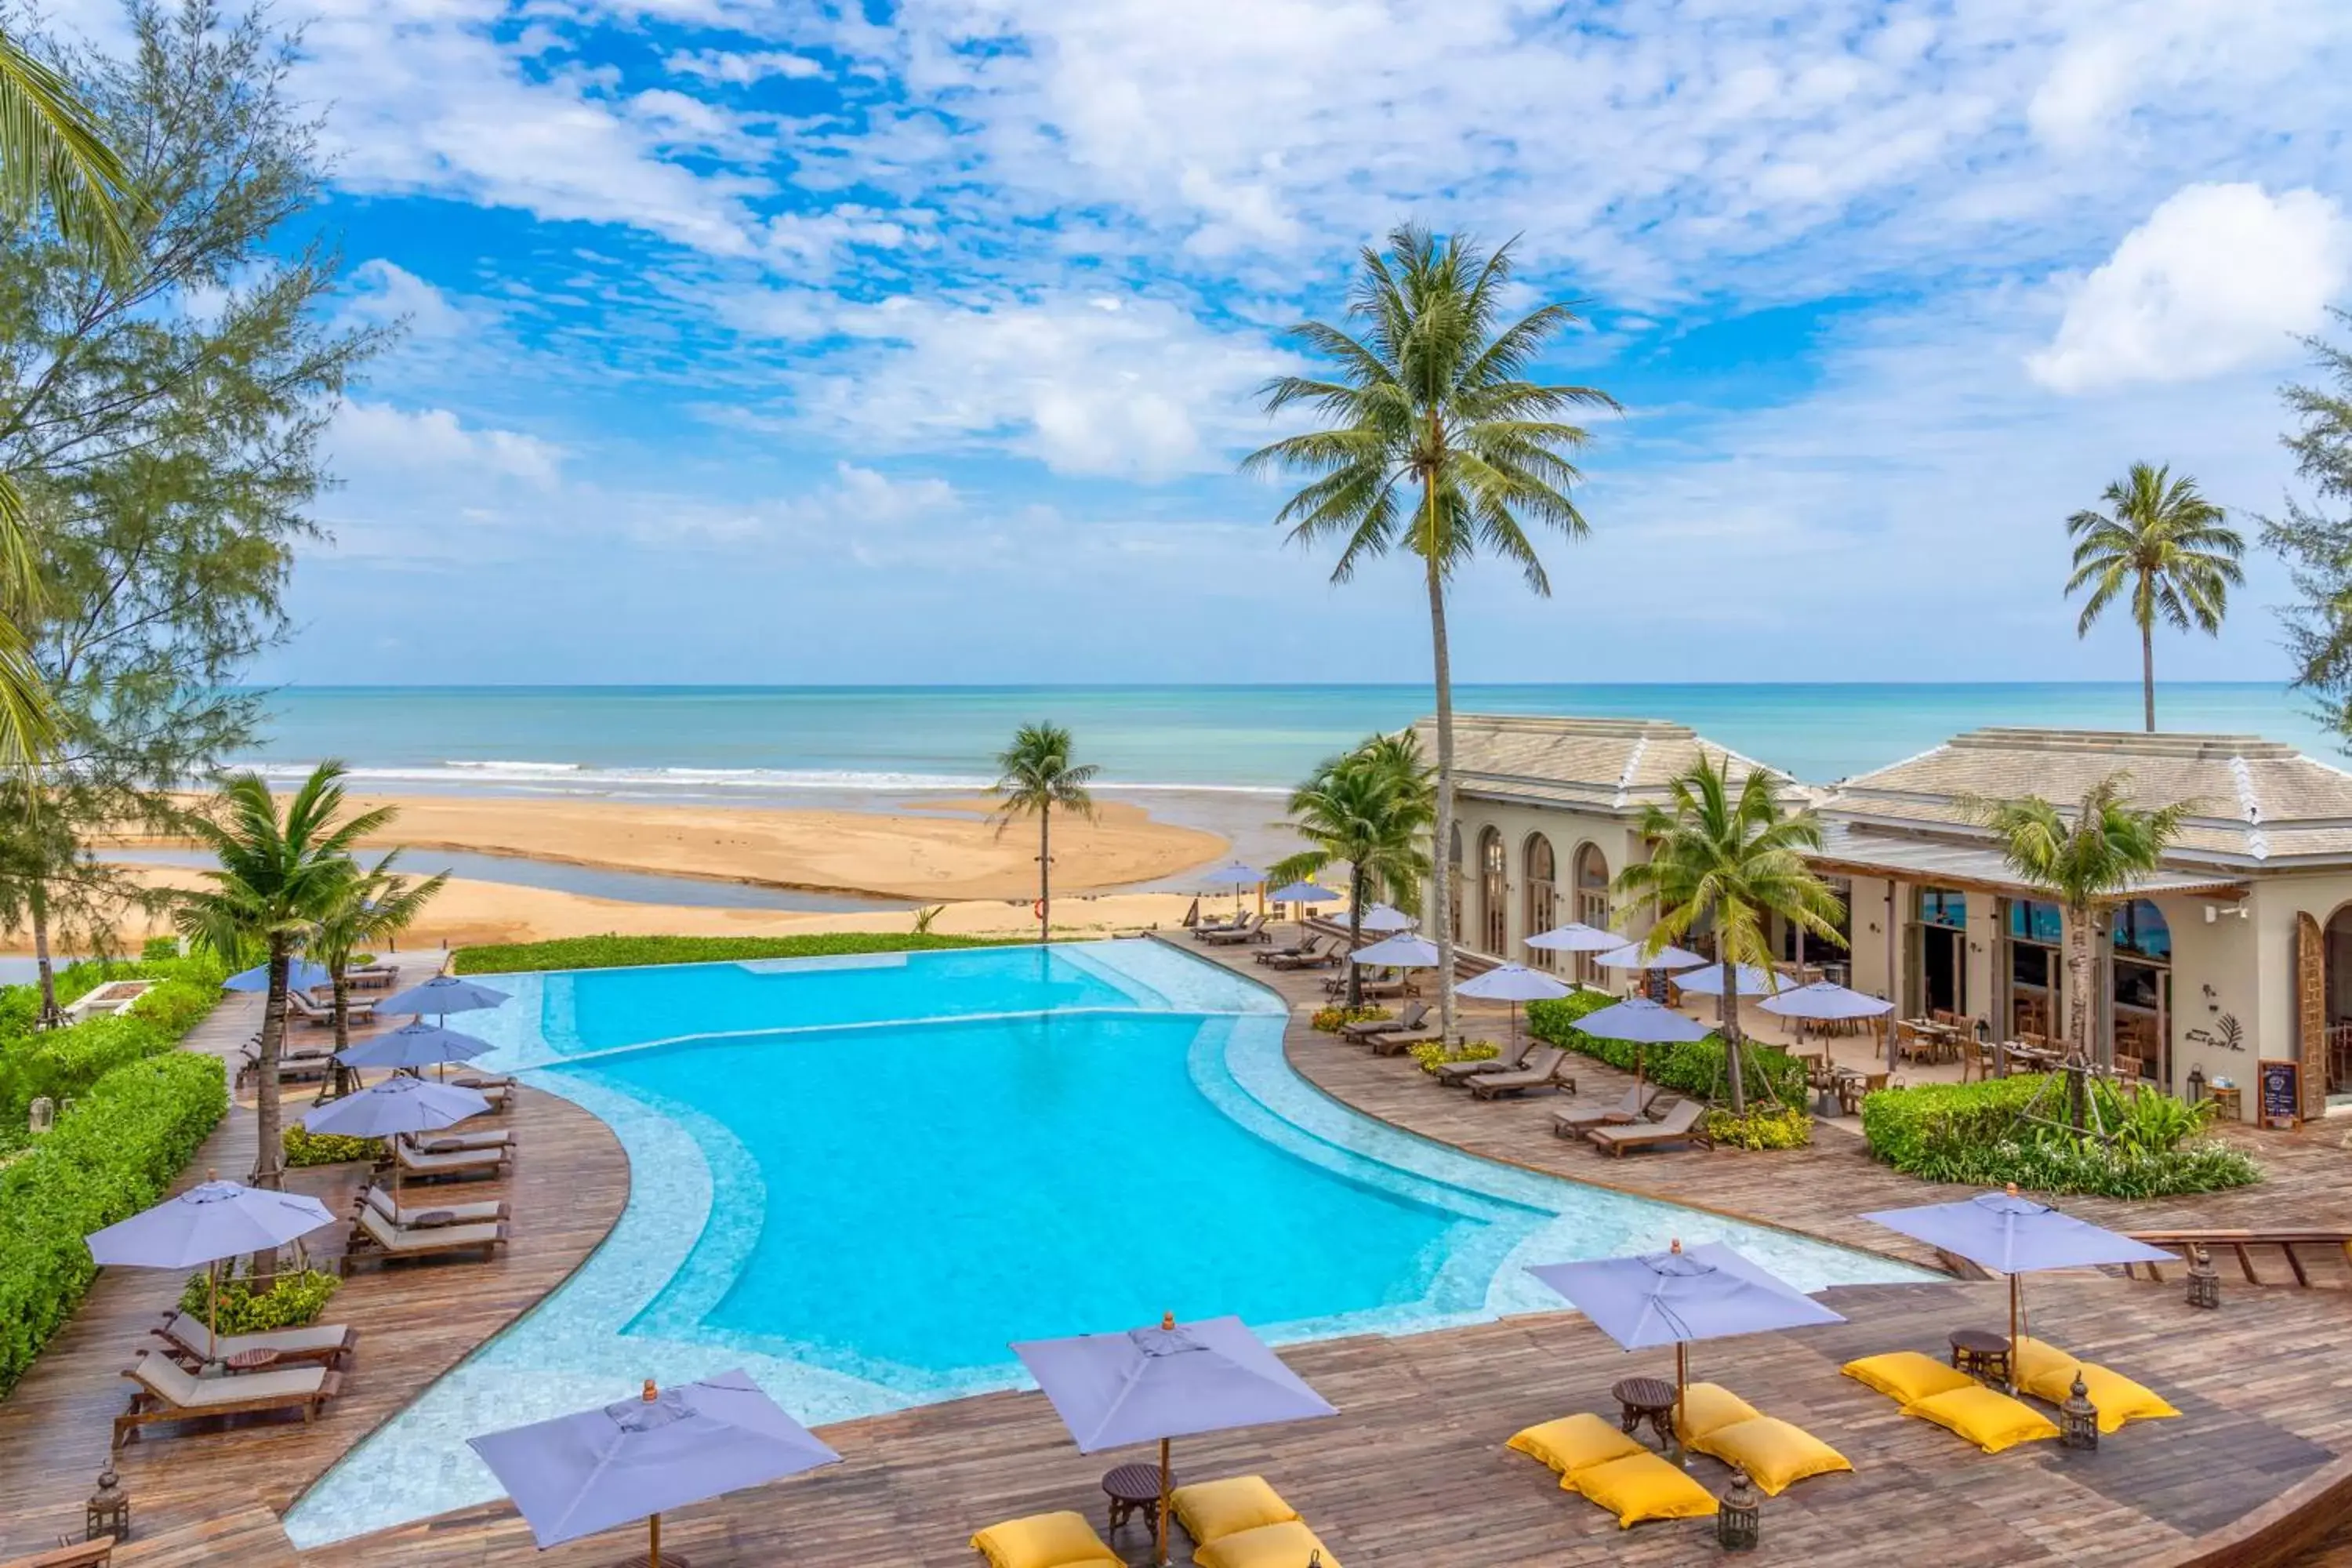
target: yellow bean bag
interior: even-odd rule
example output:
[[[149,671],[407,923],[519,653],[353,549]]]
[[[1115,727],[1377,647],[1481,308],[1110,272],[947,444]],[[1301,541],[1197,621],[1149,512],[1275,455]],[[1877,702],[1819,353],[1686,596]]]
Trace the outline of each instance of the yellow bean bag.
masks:
[[[1903,1414],[1926,1419],[1969,1440],[1990,1454],[2000,1452],[2021,1442],[2058,1437],[2059,1428],[2030,1406],[1999,1391],[1979,1385],[1948,1391],[1906,1405]]]
[[[2071,1394],[2072,1384],[2078,1372],[2085,1386],[2085,1396],[2096,1410],[2098,1430],[2111,1435],[2131,1421],[2179,1416],[2180,1412],[2157,1394],[2131,1379],[2095,1363],[2078,1363],[2061,1356],[2053,1360],[2035,1359],[2031,1373],[2020,1375],[2020,1390],[2055,1405],[2063,1405]]]
[[[1931,1356],[1914,1351],[1901,1351],[1864,1358],[1844,1364],[1843,1373],[1906,1406],[1936,1394],[1974,1385],[1976,1379]]]
[[[1205,1546],[1223,1538],[1268,1525],[1298,1521],[1300,1517],[1261,1476],[1252,1475],[1181,1486],[1170,1493],[1172,1515],[1197,1544]]]
[[[1123,1560],[1097,1535],[1083,1515],[1070,1511],[1059,1511],[1018,1519],[988,1528],[972,1537],[970,1544],[986,1559],[991,1568],[1093,1568],[1097,1565],[1123,1568]]]
[[[1339,1568],[1338,1560],[1302,1521],[1296,1520],[1269,1524],[1223,1536],[1194,1552],[1193,1562],[1202,1568],[1306,1568],[1318,1552],[1323,1568]]]
[[[1673,1463],[1654,1453],[1646,1452],[1581,1469],[1567,1484],[1601,1507],[1616,1514],[1622,1530],[1644,1520],[1672,1520],[1706,1517],[1717,1512],[1717,1500],[1705,1488]]]
[[[1562,1478],[1565,1485],[1580,1470],[1605,1462],[1648,1451],[1639,1441],[1599,1415],[1584,1412],[1521,1430],[1508,1440],[1507,1447],[1536,1458]]]
[[[1756,1418],[1760,1413],[1738,1396],[1713,1383],[1696,1383],[1685,1389],[1676,1429],[1686,1445],[1723,1426]]]
[[[1745,1469],[1758,1488],[1768,1496],[1776,1496],[1798,1480],[1835,1471],[1852,1471],[1853,1467],[1844,1457],[1801,1428],[1768,1415],[1724,1426],[1692,1444],[1694,1449]]]

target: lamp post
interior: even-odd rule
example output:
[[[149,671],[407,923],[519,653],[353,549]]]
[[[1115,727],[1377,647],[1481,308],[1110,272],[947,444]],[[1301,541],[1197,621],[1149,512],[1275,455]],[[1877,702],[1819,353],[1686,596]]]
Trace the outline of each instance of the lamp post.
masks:
[[[2061,1440],[2063,1447],[2094,1452],[2098,1447],[2099,1436],[2096,1410],[2087,1397],[2087,1391],[2078,1368],[2066,1398],[2061,1405]]]
[[[1760,1501],[1744,1468],[1735,1468],[1731,1488],[1719,1501],[1717,1516],[1717,1531],[1719,1544],[1725,1552],[1747,1552],[1755,1550],[1759,1537]]]

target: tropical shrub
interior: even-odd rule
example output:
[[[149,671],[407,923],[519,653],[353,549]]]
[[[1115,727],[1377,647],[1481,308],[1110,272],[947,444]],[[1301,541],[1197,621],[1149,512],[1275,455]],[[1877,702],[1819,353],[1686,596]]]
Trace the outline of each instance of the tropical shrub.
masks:
[[[1663,1087],[1696,1099],[1711,1100],[1727,1089],[1725,1054],[1720,1037],[1711,1033],[1701,1041],[1674,1045],[1641,1045],[1591,1037],[1576,1026],[1576,1021],[1616,1000],[1603,993],[1581,990],[1561,999],[1529,1002],[1524,1010],[1528,1030],[1541,1039],[1632,1073],[1639,1063],[1644,1077]],[[1750,1094],[1766,1090],[1784,1105],[1801,1106],[1806,1087],[1805,1067],[1780,1048],[1750,1039],[1743,1043],[1742,1054]]]
[[[1311,1026],[1315,1030],[1327,1033],[1336,1033],[1348,1024],[1389,1019],[1393,1016],[1390,1010],[1380,1005],[1365,1005],[1351,1008],[1342,1005],[1326,1006],[1316,1011],[1311,1017]]]
[[[68,1115],[0,1173],[0,1395],[5,1395],[79,1301],[96,1270],[82,1237],[158,1201],[225,1113],[228,1103],[224,1064],[207,1054],[172,1052],[116,1068],[92,1083]]]
[[[785,958],[818,957],[1013,945],[1032,940],[1021,937],[979,937],[925,932],[829,932],[767,937],[628,936],[608,935],[461,948],[455,952],[451,968],[459,974],[475,974]]]
[[[383,1159],[387,1152],[382,1139],[336,1134],[315,1134],[298,1125],[286,1127],[282,1135],[285,1163],[293,1168]]]
[[[1711,1111],[1706,1119],[1706,1134],[1719,1146],[1755,1150],[1779,1150],[1809,1146],[1813,1118],[1801,1105],[1780,1107],[1751,1105],[1746,1113],[1737,1115],[1727,1110]]]
[[[2048,1079],[2033,1074],[1970,1084],[1941,1084],[1885,1089],[1865,1097],[1861,1110],[1864,1134],[1874,1155],[1900,1171],[1929,1180],[1987,1186],[2009,1184],[2041,1192],[2137,1198],[2199,1193],[2252,1184],[2263,1179],[2260,1166],[2240,1149],[2198,1135],[2205,1112],[2149,1091],[2127,1098],[2099,1079],[2088,1085],[2102,1125],[2112,1141],[2022,1116]],[[2063,1084],[2052,1084],[2042,1114],[2054,1121],[2063,1112]]]
[[[139,997],[127,1013],[95,1016],[58,1029],[34,1032],[29,1026],[37,1009],[37,994],[32,987],[11,987],[29,998],[24,1013],[26,1031],[14,1038],[0,1032],[0,1124],[12,1139],[23,1127],[32,1100],[45,1096],[59,1105],[86,1092],[100,1078],[120,1067],[168,1051],[215,1006],[218,997],[217,975],[189,979],[174,972]],[[117,965],[110,974],[96,964],[79,964],[59,975],[59,996],[85,994],[103,979],[150,978]],[[0,1031],[16,1014],[0,1015]]]
[[[207,1317],[215,1299],[206,1272],[190,1276],[179,1302],[179,1311],[201,1324],[210,1321],[215,1334],[227,1336],[304,1326],[317,1321],[341,1283],[338,1276],[314,1269],[277,1275],[273,1288],[257,1296],[246,1278],[222,1278],[217,1289],[217,1320]]]
[[[1500,1048],[1490,1040],[1467,1041],[1456,1047],[1449,1047],[1439,1042],[1430,1042],[1410,1047],[1409,1054],[1423,1071],[1433,1076],[1443,1064],[1492,1059],[1500,1055]]]

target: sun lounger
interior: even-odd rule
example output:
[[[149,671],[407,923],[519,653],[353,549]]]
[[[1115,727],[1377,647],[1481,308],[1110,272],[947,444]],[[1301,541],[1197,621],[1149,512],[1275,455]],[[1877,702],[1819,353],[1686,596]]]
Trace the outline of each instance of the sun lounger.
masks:
[[[506,1220],[510,1217],[509,1205],[502,1200],[454,1203],[426,1202],[405,1206],[398,1205],[383,1187],[370,1184],[356,1201],[356,1207],[370,1208],[398,1228],[434,1228],[441,1225],[484,1223]],[[432,1224],[420,1226],[430,1215]]]
[[[1706,1108],[1695,1099],[1679,1101],[1656,1124],[1644,1127],[1597,1126],[1587,1131],[1586,1139],[1613,1156],[1622,1157],[1628,1150],[1672,1144],[1693,1145],[1711,1149],[1715,1146],[1701,1124]]]
[[[340,1389],[340,1373],[317,1365],[223,1377],[197,1378],[162,1352],[144,1352],[121,1374],[135,1384],[129,1409],[113,1418],[112,1447],[119,1448],[144,1426],[156,1422],[189,1420],[270,1412],[299,1412],[308,1423]]]
[[[331,1004],[324,1005],[315,1003],[303,992],[289,990],[287,1000],[289,1017],[299,1017],[315,1026],[331,1027],[334,1022],[334,1010]],[[346,998],[347,1022],[352,1026],[363,1026],[374,1022],[373,1003]]]
[[[423,1134],[402,1134],[402,1140],[414,1152],[421,1153],[446,1153],[454,1152],[510,1149],[515,1145],[512,1131],[500,1128]]]
[[[1304,933],[1298,940],[1278,948],[1269,948],[1254,955],[1256,963],[1265,964],[1277,958],[1294,958],[1316,951],[1324,939],[1321,933]]]
[[[462,1252],[478,1252],[486,1262],[509,1238],[509,1226],[502,1221],[414,1228],[397,1228],[372,1207],[362,1207],[354,1220],[342,1261],[346,1271],[353,1262],[373,1259],[446,1258]]]
[[[370,989],[389,989],[397,983],[400,973],[396,965],[373,964],[352,968],[346,971],[345,979],[347,988]]]
[[[1276,954],[1266,960],[1269,967],[1280,970],[1292,970],[1325,967],[1334,962],[1335,955],[1318,940],[1306,944],[1297,952]]]
[[[1269,940],[1265,933],[1265,918],[1261,915],[1252,915],[1240,925],[1218,931],[1206,933],[1202,940],[1214,944],[1226,945]]]
[[[1624,1096],[1615,1104],[1605,1108],[1574,1107],[1554,1114],[1553,1133],[1560,1138],[1576,1138],[1601,1125],[1635,1125],[1648,1113],[1660,1091],[1656,1085],[1645,1081],[1630,1087]]]
[[[274,1352],[279,1363],[293,1365],[310,1363],[336,1368],[356,1345],[357,1330],[341,1325],[312,1325],[305,1327],[215,1337],[208,1345],[211,1357],[219,1361],[245,1352],[266,1350]],[[163,1342],[167,1352],[184,1363],[203,1363],[208,1353],[207,1335],[203,1322],[175,1310],[165,1314],[150,1332]]]
[[[93,1541],[72,1542],[27,1556],[9,1559],[0,1568],[110,1568],[115,1540],[113,1535],[102,1535]]]
[[[1517,1050],[1484,1059],[1440,1063],[1433,1076],[1439,1084],[1445,1087],[1464,1087],[1471,1078],[1492,1073],[1514,1071],[1523,1068],[1534,1043],[1530,1040],[1523,1040]]]
[[[403,1141],[394,1141],[388,1161],[396,1165],[404,1181],[457,1180],[476,1177],[494,1177],[500,1174],[511,1153],[510,1147],[477,1150],[462,1150],[443,1153],[427,1153],[410,1149]]]
[[[1411,1032],[1418,1029],[1429,1010],[1428,1003],[1415,1001],[1409,1004],[1397,1017],[1366,1020],[1342,1025],[1339,1032],[1346,1039],[1361,1042],[1377,1034],[1391,1032]]]
[[[1559,1047],[1544,1047],[1527,1064],[1516,1070],[1474,1076],[1466,1085],[1478,1099],[1489,1100],[1540,1089],[1574,1092],[1574,1079],[1561,1071],[1568,1059],[1567,1053]]]
[[[1374,1055],[1390,1057],[1406,1054],[1417,1046],[1439,1042],[1443,1037],[1441,1030],[1412,1031],[1392,1031],[1370,1037],[1367,1042]]]
[[[1196,941],[1239,931],[1248,923],[1249,917],[1238,913],[1228,920],[1220,920],[1213,917],[1204,919],[1190,932]]]

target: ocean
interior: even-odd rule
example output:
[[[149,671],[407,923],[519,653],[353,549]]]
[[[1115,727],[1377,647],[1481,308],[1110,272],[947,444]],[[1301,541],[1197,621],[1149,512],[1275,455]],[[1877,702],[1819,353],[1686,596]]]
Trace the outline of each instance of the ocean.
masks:
[[[1373,731],[1397,728],[1430,710],[1426,687],[1325,685],[822,688],[284,688],[269,692],[268,734],[247,763],[284,777],[328,755],[344,759],[361,783],[381,789],[615,795],[688,800],[836,805],[983,785],[993,777],[992,757],[1020,722],[1047,720],[1072,729],[1080,759],[1101,765],[1103,784],[1122,795],[1280,794],[1325,757]],[[2141,699],[2136,682],[2062,684],[1465,685],[1457,689],[1457,711],[1653,717],[1687,723],[1723,744],[1818,783],[1834,780],[1914,754],[1960,731],[1986,724],[2138,728]],[[2158,719],[2165,729],[2260,733],[2334,759],[2339,749],[2293,694],[2273,684],[2200,683],[2159,687]]]

